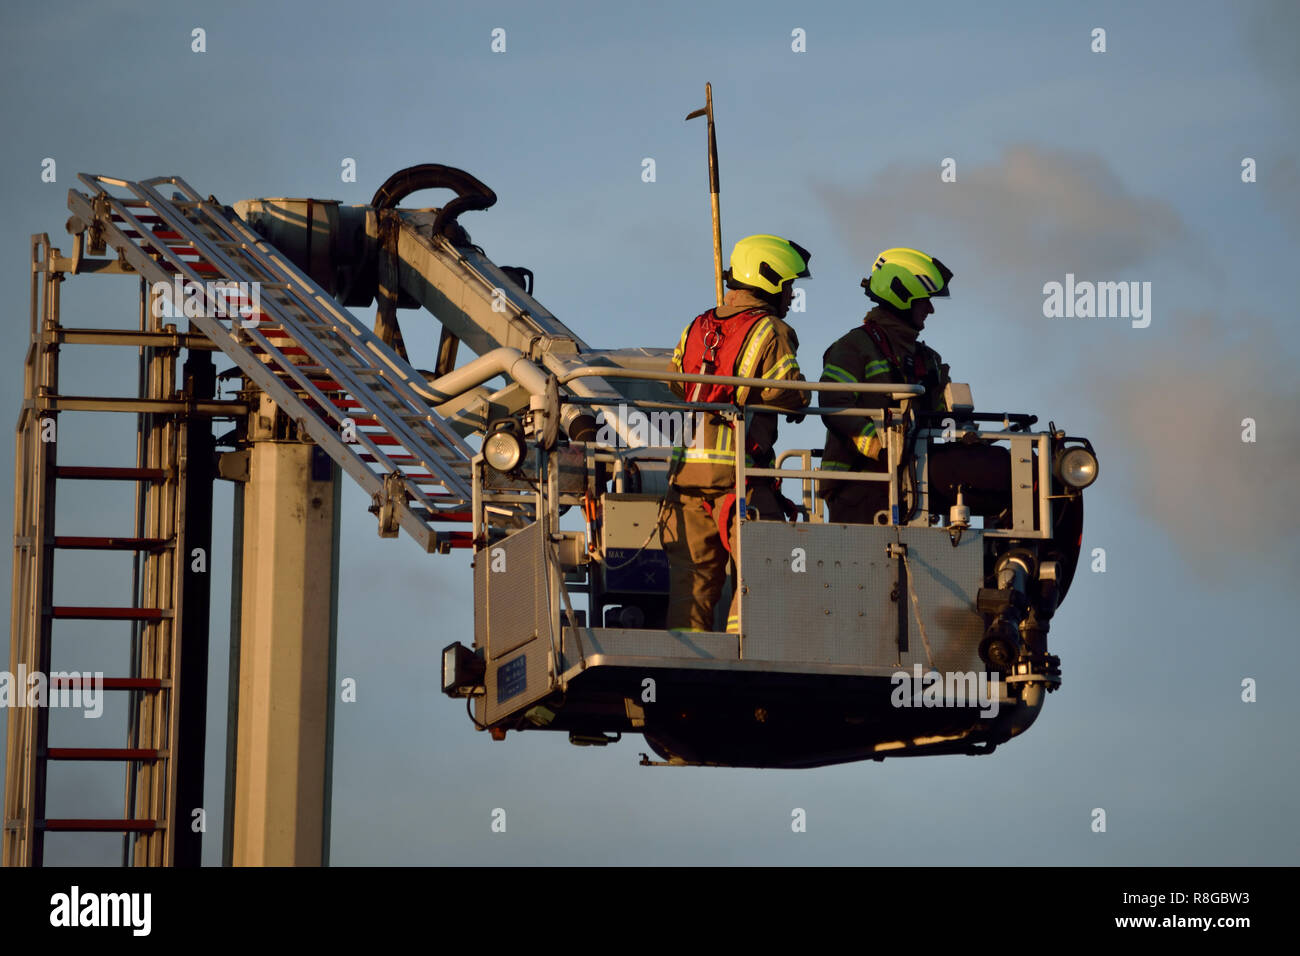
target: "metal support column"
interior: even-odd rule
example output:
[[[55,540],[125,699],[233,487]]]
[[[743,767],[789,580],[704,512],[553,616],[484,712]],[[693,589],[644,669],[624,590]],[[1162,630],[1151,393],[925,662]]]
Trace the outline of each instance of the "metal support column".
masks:
[[[301,441],[294,426],[265,394],[249,422],[250,457],[244,504],[238,730],[231,862],[235,865],[320,865],[324,863],[327,804],[332,655],[334,642],[333,597],[337,584],[336,513],[338,470],[326,459],[321,467],[314,445]]]

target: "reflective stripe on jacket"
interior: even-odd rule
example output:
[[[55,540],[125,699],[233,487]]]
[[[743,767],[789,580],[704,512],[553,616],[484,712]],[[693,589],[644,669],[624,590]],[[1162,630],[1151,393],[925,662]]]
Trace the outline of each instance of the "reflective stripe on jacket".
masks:
[[[865,317],[864,323],[838,339],[824,352],[822,382],[911,384],[902,369],[896,369],[867,332],[865,322],[874,321],[887,340],[900,364],[917,357],[929,372],[927,393],[919,402],[924,409],[943,409],[943,388],[948,384],[948,368],[936,352],[917,339],[918,333],[901,317],[883,307],[876,307]],[[866,452],[873,436],[884,442],[877,429],[883,427],[884,409],[891,401],[885,394],[820,393],[819,404],[823,406],[865,409],[872,412],[872,418],[841,416],[826,416],[827,434],[822,463],[824,470],[879,472],[886,470],[882,454],[878,460],[867,457]],[[847,482],[823,479],[819,484],[819,495],[826,498]]]
[[[796,357],[798,342],[794,329],[774,315],[766,301],[746,290],[728,290],[723,305],[716,310],[717,318],[725,320],[743,312],[757,310],[765,314],[751,326],[739,350],[734,373],[720,368],[713,374],[733,374],[737,377],[771,379],[775,385],[759,390],[746,386],[737,388],[734,401],[741,406],[757,404],[770,405],[796,411],[810,404],[810,392],[782,388],[776,383],[793,380],[804,381]],[[728,488],[734,486],[735,432],[731,425],[713,412],[695,415],[693,443],[688,447],[675,449],[674,458],[682,463],[674,481],[683,487]],[[746,465],[769,460],[777,435],[777,417],[770,413],[753,414],[747,429]],[[673,357],[673,370],[698,374],[699,368],[685,368],[689,336],[697,323],[693,322],[682,333]],[[691,383],[672,383],[672,389],[679,398],[686,398],[691,392]]]

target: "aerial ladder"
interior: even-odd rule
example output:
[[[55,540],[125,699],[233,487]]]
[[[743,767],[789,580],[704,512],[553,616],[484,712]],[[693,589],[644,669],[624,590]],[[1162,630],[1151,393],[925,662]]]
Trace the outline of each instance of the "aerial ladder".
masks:
[[[337,211],[338,203],[304,201],[308,218],[292,222],[293,202],[242,203],[250,221],[176,177],[135,182],[85,174],[69,195],[74,252],[66,258],[41,235],[32,244],[32,304],[24,404],[16,434],[15,551],[10,674],[49,674],[56,620],[131,621],[133,631],[131,674],[104,678],[103,691],[130,693],[133,703],[126,747],[50,747],[45,707],[14,709],[8,732],[3,862],[40,864],[48,832],[120,832],[126,834],[126,863],[198,862],[188,811],[200,796],[206,669],[206,588],[191,588],[188,555],[210,544],[212,473],[245,481],[260,444],[214,458],[211,420],[238,422],[241,437],[296,444],[317,487],[288,485],[290,493],[330,495],[332,463],[369,494],[382,537],[405,532],[427,553],[470,547],[471,491],[472,450],[463,439],[484,417],[546,402],[557,417],[555,372],[593,358],[585,344],[530,296],[531,274],[503,272],[469,243],[455,216],[491,193],[469,175],[437,165],[405,171],[385,184],[374,207],[346,207],[345,215],[370,251],[356,260],[325,261],[321,283],[308,274],[322,259],[310,252],[317,211]],[[49,763],[72,760],[115,761],[127,765],[126,812],[121,819],[49,818],[44,813]],[[133,552],[136,582],[130,607],[83,607],[52,604],[55,553],[67,549]],[[54,534],[56,490],[61,481],[133,482],[138,492],[136,535],[106,538]],[[139,417],[138,459],[133,466],[59,464],[57,416],[76,411],[132,413]],[[137,275],[141,291],[138,329],[67,329],[59,318],[59,287],[68,276]],[[135,398],[71,396],[59,390],[59,350],[82,344],[134,346],[141,352],[139,394]],[[436,374],[421,374],[408,363],[395,316],[395,304],[412,305],[410,287],[445,321]],[[439,185],[467,192],[440,210],[409,213],[394,208],[405,192]],[[228,356],[244,383],[239,400],[216,400],[211,353]],[[352,315],[334,295],[380,303],[375,331]],[[587,379],[578,388],[586,397],[617,403],[625,398],[618,385]],[[262,234],[308,247],[297,264]],[[481,359],[453,368],[461,340],[483,353]],[[187,480],[207,471],[208,496],[186,496]],[[79,690],[88,675],[64,677],[50,692]],[[182,735],[181,709],[188,700],[199,712]],[[494,396],[482,384],[503,374],[510,384]],[[653,366],[654,353],[628,350],[629,361]],[[243,562],[243,580],[275,569]],[[175,361],[183,349],[191,357],[178,384]],[[198,757],[185,787],[184,754]],[[191,621],[203,641],[181,639]],[[180,692],[185,661],[191,662],[186,696]],[[203,599],[200,609],[185,606],[188,592]],[[359,294],[357,276],[370,276],[371,287]],[[274,583],[260,587],[268,602],[278,589]],[[286,471],[268,460],[266,474]],[[275,489],[264,503],[274,514]]]

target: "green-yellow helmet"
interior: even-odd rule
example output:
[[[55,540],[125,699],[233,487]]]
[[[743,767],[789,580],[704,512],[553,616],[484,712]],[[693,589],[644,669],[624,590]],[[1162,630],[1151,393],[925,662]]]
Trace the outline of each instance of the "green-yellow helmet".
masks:
[[[774,294],[780,293],[785,282],[798,278],[811,276],[808,267],[810,252],[792,241],[772,235],[760,234],[747,237],[737,242],[732,252],[727,277],[734,282]]]
[[[949,285],[953,273],[938,260],[916,249],[901,247],[884,250],[876,259],[870,277],[862,280],[861,284],[869,297],[878,302],[906,311],[915,299],[949,295]]]

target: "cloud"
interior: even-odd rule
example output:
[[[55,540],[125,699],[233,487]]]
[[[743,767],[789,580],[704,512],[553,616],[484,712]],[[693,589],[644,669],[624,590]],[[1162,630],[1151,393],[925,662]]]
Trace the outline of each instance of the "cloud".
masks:
[[[1296,469],[1300,464],[1300,378],[1295,375],[1288,349],[1274,335],[1271,324],[1238,315],[1234,324],[1248,332],[1235,343],[1214,332],[1226,324],[1223,315],[1175,316],[1182,335],[1176,362],[1148,354],[1160,345],[1120,353],[1094,388],[1118,439],[1135,487],[1136,505],[1166,527],[1179,550],[1204,571],[1232,572],[1227,559],[1245,555],[1249,567],[1294,568],[1300,561],[1300,524],[1295,505]],[[1243,419],[1255,420],[1255,442],[1243,442]]]
[[[1291,236],[1300,236],[1300,161],[1297,157],[1294,117],[1300,112],[1300,57],[1296,56],[1295,39],[1300,30],[1300,7],[1291,0],[1262,0],[1247,6],[1242,25],[1244,45],[1255,66],[1279,99],[1281,123],[1276,131],[1283,140],[1271,162],[1261,156],[1258,177],[1258,188],[1270,190],[1274,204]]]
[[[1207,573],[1229,556],[1294,565],[1300,553],[1291,497],[1300,450],[1300,385],[1274,323],[1211,309],[1195,315],[1161,312],[1158,330],[1098,335],[1052,351],[1054,371],[1104,411],[1104,426],[1092,435],[1102,460],[1104,484],[1130,479],[1133,507],[1162,524],[1176,549]],[[1145,278],[1159,259],[1195,284],[1203,253],[1177,210],[1163,200],[1133,194],[1099,156],[1023,145],[1009,148],[991,165],[958,167],[957,183],[941,183],[937,167],[889,167],[860,191],[824,186],[820,191],[833,219],[865,260],[889,245],[914,245],[938,255],[974,286],[1041,302],[1041,283],[1072,272],[1081,279],[1109,280]],[[1254,418],[1258,441],[1243,444],[1241,421]],[[1035,310],[1011,310],[1041,323]],[[1122,335],[1122,347],[1110,335]]]
[[[1284,101],[1292,107],[1300,106],[1300,59],[1296,57],[1295,39],[1300,30],[1300,7],[1291,0],[1259,0],[1245,6],[1246,13],[1243,22],[1243,37],[1246,49],[1265,78],[1271,82]]]
[[[1041,293],[1042,283],[1071,271],[1081,278],[1132,278],[1134,266],[1171,252],[1185,253],[1189,246],[1189,232],[1180,214],[1165,201],[1133,195],[1104,160],[1092,154],[1025,145],[1008,147],[996,163],[980,166],[958,164],[956,183],[940,182],[938,165],[915,167],[892,165],[881,172],[861,191],[826,185],[816,187],[833,220],[864,261],[870,261],[883,247],[909,245],[931,251],[955,270],[957,278],[987,287],[1012,281],[1023,292]]]

